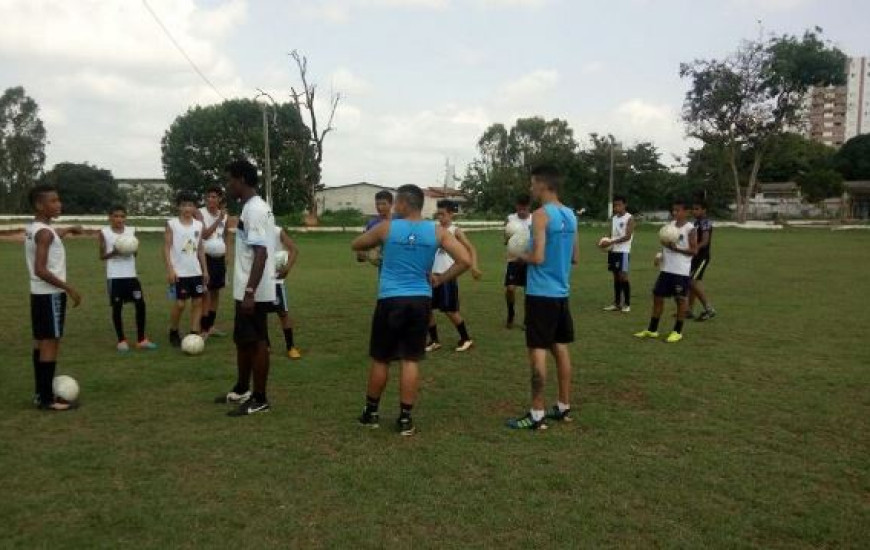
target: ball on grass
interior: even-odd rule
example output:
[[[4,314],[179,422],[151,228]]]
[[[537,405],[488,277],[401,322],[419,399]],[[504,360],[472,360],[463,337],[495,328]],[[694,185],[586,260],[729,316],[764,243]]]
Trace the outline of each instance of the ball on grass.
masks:
[[[189,334],[182,339],[181,348],[184,353],[188,355],[199,355],[204,351],[205,341],[200,335],[194,334]]]
[[[66,375],[59,375],[54,378],[52,384],[52,389],[55,396],[69,403],[75,402],[79,396],[80,390],[78,383],[73,377]]]

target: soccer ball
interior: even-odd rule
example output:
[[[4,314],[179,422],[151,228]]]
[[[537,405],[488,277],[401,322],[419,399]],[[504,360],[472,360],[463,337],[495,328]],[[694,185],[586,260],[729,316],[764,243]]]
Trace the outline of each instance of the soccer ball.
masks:
[[[138,249],[139,243],[137,237],[130,235],[122,235],[116,239],[114,248],[119,254],[126,255],[133,255]]]
[[[517,257],[527,252],[530,240],[530,235],[528,231],[521,231],[512,235],[509,239],[507,246],[508,253],[512,256]]]
[[[287,251],[281,251],[275,252],[275,257],[274,261],[276,270],[279,271],[283,270],[287,266],[288,260],[288,255]]]
[[[527,231],[527,226],[518,220],[514,220],[508,223],[507,223],[504,229],[505,235],[509,238],[518,233]]]
[[[204,250],[206,254],[212,257],[223,257],[226,253],[226,245],[223,239],[210,239],[205,241],[204,242]]]
[[[55,396],[69,403],[75,402],[79,395],[80,389],[76,380],[70,376],[66,375],[60,375],[53,378],[52,389]]]
[[[679,229],[673,224],[666,224],[660,229],[659,234],[659,239],[662,245],[667,246],[672,245],[678,242],[680,235]]]
[[[611,239],[610,239],[606,237],[602,237],[598,242],[598,247],[606,251],[606,249],[610,247],[612,243]]]
[[[181,348],[184,353],[188,355],[198,355],[202,353],[204,349],[205,343],[204,339],[200,336],[196,334],[189,334],[182,339]]]

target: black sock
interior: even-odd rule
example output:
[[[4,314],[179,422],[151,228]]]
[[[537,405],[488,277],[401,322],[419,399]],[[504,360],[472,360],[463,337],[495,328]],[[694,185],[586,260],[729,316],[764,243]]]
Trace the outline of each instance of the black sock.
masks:
[[[630,306],[631,298],[631,287],[630,282],[626,280],[622,284],[622,290],[624,298],[623,305]]]
[[[413,405],[404,403],[400,403],[400,418],[410,418],[411,414],[411,410],[413,409]]]
[[[208,313],[209,321],[209,328],[213,328],[216,322],[216,319],[217,311],[211,311]]]
[[[120,301],[116,301],[112,303],[112,320],[114,328],[115,329],[118,342],[124,341],[125,337],[123,327],[123,322],[122,313],[123,303]]]
[[[146,337],[146,306],[144,300],[138,300],[134,302],[137,328],[137,342],[142,342]]]
[[[169,333],[170,337],[171,338],[175,337],[179,337],[180,339],[180,333],[178,329],[170,329]]]
[[[246,380],[244,383],[241,381],[237,381],[232,390],[235,393],[240,395],[246,393],[249,389],[249,384]]]
[[[614,305],[621,305],[621,299],[622,283],[618,279],[614,279],[613,287],[614,293]]]
[[[437,325],[431,325],[428,330],[429,334],[430,342],[439,342],[439,339]]]
[[[253,392],[252,395],[252,399],[257,402],[261,403],[265,403],[267,400],[266,393],[264,392]]]
[[[293,328],[287,328],[283,330],[286,347],[288,351],[294,347],[294,341]]]
[[[207,314],[202,316],[201,317],[200,321],[201,325],[201,329],[204,333],[209,331],[211,327],[210,322],[210,316]]]
[[[470,338],[468,334],[466,325],[464,321],[457,325],[456,328],[460,337],[460,341],[463,342],[468,341]]]
[[[660,319],[657,317],[651,317],[648,329],[649,332],[657,332],[659,324]]]
[[[38,384],[39,384],[38,392],[40,403],[47,405],[53,402],[54,398],[52,386],[56,367],[56,361],[40,361],[38,366],[39,374]]]
[[[380,397],[376,398],[367,395],[366,398],[365,412],[370,414],[377,412],[379,407]]]
[[[40,368],[39,370],[40,358],[39,349],[33,349],[32,358],[32,363],[34,375],[34,381],[35,387],[34,394],[38,395],[40,388]]]
[[[684,323],[685,322],[681,320],[677,320],[675,323],[674,328],[674,332],[681,333],[683,328]]]
[[[515,317],[515,304],[513,301],[509,300],[507,302],[508,322],[513,322],[513,321]]]

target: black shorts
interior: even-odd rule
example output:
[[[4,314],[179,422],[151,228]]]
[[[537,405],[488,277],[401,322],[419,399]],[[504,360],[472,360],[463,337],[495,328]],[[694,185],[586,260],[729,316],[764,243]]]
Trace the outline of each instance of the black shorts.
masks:
[[[119,303],[123,303],[142,300],[143,296],[141,285],[138,278],[116,278],[107,280],[107,288],[110,304]]]
[[[53,294],[31,294],[31,312],[32,332],[34,340],[46,340],[59,339],[63,336],[65,320],[67,297],[66,293],[55,293]]]
[[[567,344],[574,341],[574,327],[568,298],[555,298],[526,295],[525,303],[526,344],[528,348],[541,349],[549,349],[555,344]]]
[[[243,314],[241,310],[241,301],[235,301],[234,333],[233,334],[235,344],[240,345],[251,344],[259,342],[268,342],[268,327],[267,322],[268,314],[272,306],[270,302],[256,302],[254,310],[252,314],[248,315]]]
[[[507,263],[507,266],[504,279],[504,287],[513,286],[525,287],[527,280],[527,265],[525,262],[513,261]]]
[[[191,277],[180,277],[175,285],[172,284],[171,291],[174,291],[174,299],[179,300],[184,300],[196,298],[200,298],[205,294],[205,289],[202,276],[195,276]]]
[[[270,312],[281,313],[287,313],[289,310],[289,305],[286,288],[285,284],[276,284],[276,297],[274,302],[270,304]]]
[[[688,294],[690,286],[691,277],[667,272],[661,272],[655,284],[653,291],[654,296],[666,298],[673,297],[679,299],[685,299]]]
[[[627,252],[608,252],[608,270],[615,273],[628,273],[630,266],[630,254]]]
[[[707,268],[710,262],[710,257],[702,258],[696,257],[692,259],[691,271],[692,275],[692,279],[700,281],[703,280],[704,275]]]
[[[397,360],[419,361],[424,357],[432,300],[428,297],[403,297],[387,298],[378,300],[372,320],[369,353],[371,358],[377,361],[386,362]]]
[[[226,256],[214,257],[206,255],[206,261],[209,277],[209,282],[207,286],[208,290],[216,290],[224,288],[226,285]]]
[[[459,312],[459,293],[458,282],[454,279],[432,289],[432,309],[444,312]]]

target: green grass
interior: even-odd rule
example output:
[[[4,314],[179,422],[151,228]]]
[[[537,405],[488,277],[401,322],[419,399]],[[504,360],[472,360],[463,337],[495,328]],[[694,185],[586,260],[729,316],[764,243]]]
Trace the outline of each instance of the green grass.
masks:
[[[415,417],[421,433],[404,440],[388,429],[369,432],[355,426],[366,378],[368,326],[375,295],[375,271],[352,260],[346,235],[298,235],[302,256],[289,284],[304,360],[292,363],[275,354],[269,394],[275,409],[268,415],[233,420],[210,400],[234,381],[234,354],[229,339],[210,341],[204,356],[189,359],[164,346],[157,353],[117,357],[95,242],[69,240],[70,278],[86,297],[82,306],[70,312],[58,370],[80,379],[83,407],[73,413],[43,413],[32,410],[27,285],[21,244],[0,243],[0,350],[0,377],[5,397],[0,404],[0,548],[232,547],[329,548],[729,547],[784,548],[865,547],[870,539],[870,356],[867,341],[870,233],[791,230],[772,232],[718,231],[707,285],[721,316],[708,324],[691,323],[679,345],[635,341],[630,334],[644,327],[648,316],[654,234],[649,228],[638,236],[633,262],[634,312],[629,315],[600,313],[611,295],[604,255],[593,248],[599,234],[585,229],[581,264],[574,277],[573,305],[578,340],[572,348],[579,421],[540,433],[511,433],[503,420],[527,407],[528,383],[522,332],[503,330],[502,249],[498,232],[474,234],[486,276],[482,282],[462,281],[463,310],[478,346],[462,357],[444,349],[425,363],[423,389]],[[164,345],[167,311],[157,236],[143,235],[138,266],[148,297],[150,333]],[[397,407],[395,383],[391,382],[381,413],[390,422]],[[218,324],[230,329],[229,300],[225,300]],[[441,333],[452,339],[452,331],[441,318]]]

